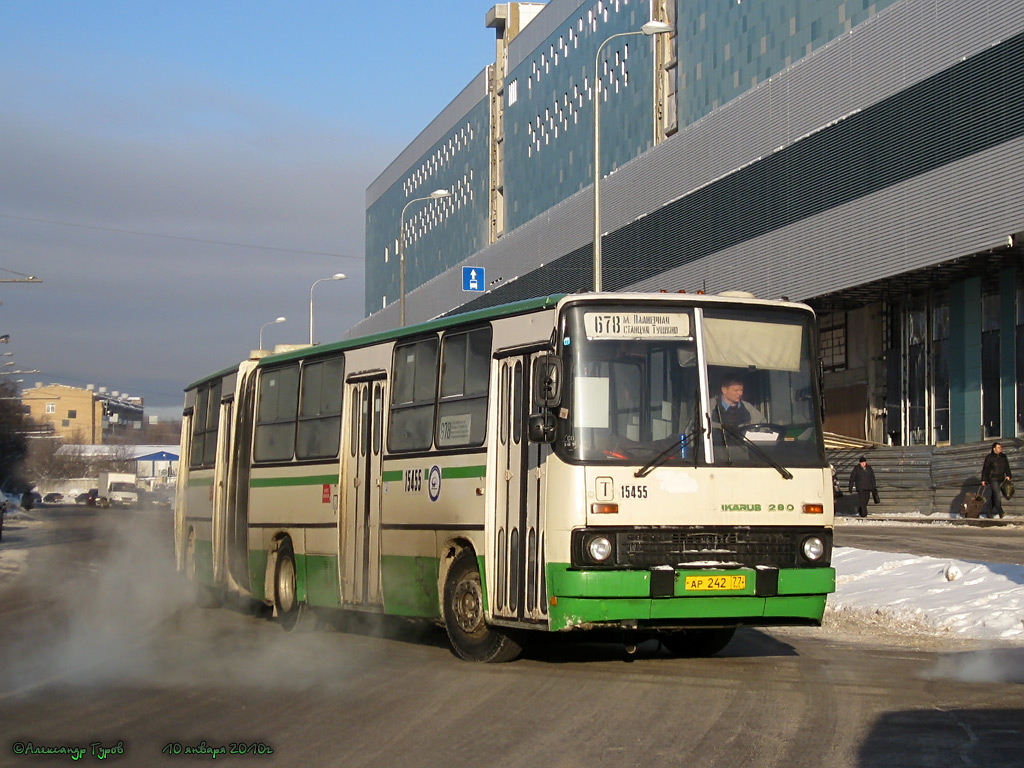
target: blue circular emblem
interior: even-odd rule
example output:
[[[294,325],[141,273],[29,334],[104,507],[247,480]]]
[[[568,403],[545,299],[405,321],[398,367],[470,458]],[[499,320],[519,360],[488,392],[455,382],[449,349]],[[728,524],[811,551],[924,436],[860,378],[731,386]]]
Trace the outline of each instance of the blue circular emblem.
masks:
[[[428,487],[428,491],[431,501],[435,501],[439,498],[441,487],[441,469],[436,465],[431,467],[429,472]]]

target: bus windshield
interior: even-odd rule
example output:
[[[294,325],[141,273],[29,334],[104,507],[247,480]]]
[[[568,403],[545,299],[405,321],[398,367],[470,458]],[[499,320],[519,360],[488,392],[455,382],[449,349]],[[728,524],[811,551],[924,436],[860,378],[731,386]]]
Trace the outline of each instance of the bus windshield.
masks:
[[[746,466],[824,466],[810,315],[801,311],[742,306],[686,307],[663,305],[639,310],[625,306],[582,305],[568,309],[562,342],[567,374],[557,450],[570,460],[603,463],[645,464],[662,455],[665,463]]]

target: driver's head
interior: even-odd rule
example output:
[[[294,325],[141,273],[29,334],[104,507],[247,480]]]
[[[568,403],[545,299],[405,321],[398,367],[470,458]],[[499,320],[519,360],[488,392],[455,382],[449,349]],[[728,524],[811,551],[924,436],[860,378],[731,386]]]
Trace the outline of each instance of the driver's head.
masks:
[[[742,399],[744,391],[744,386],[742,381],[735,377],[726,377],[721,384],[721,391],[723,403],[727,404],[727,406],[731,406],[739,404]]]

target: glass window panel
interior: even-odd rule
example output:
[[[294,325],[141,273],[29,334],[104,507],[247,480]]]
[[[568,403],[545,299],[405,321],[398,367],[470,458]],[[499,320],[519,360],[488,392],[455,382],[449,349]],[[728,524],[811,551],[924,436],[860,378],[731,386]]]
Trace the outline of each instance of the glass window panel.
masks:
[[[467,334],[458,334],[445,337],[442,355],[442,373],[441,398],[465,395],[466,354],[467,342]]]
[[[300,421],[298,427],[296,452],[299,459],[316,458],[328,458],[336,456],[339,448],[341,419],[339,415],[332,417]]]
[[[324,367],[322,363],[304,365],[302,371],[302,389],[300,401],[300,416],[306,417],[321,415],[321,404]]]
[[[203,460],[205,440],[205,433],[200,433],[193,436],[192,447],[190,459],[190,466],[194,468],[201,466]]]
[[[436,337],[397,347],[395,354],[395,370],[391,416],[389,423],[388,446],[390,451],[424,450],[430,447],[434,423],[434,411],[437,392],[437,375],[438,341]]]
[[[469,396],[486,394],[488,390],[489,380],[491,348],[491,331],[489,327],[468,334],[468,343],[465,394]]]
[[[415,385],[414,392],[415,402],[420,403],[434,400],[437,387],[437,338],[417,343],[416,350]]]
[[[264,423],[294,419],[297,413],[298,395],[298,364],[284,368],[265,371],[261,378],[260,395],[257,422]]]
[[[193,429],[194,433],[201,433],[205,430],[209,397],[209,388],[203,387],[197,393],[196,403],[193,414]]]
[[[324,362],[323,385],[321,400],[321,414],[325,415],[330,414],[334,415],[342,413],[344,372],[344,358],[338,358]]]
[[[389,429],[389,450],[394,451],[424,450],[430,447],[433,428],[433,405],[428,406],[404,408],[392,411]]]
[[[256,461],[285,461],[291,459],[294,451],[295,433],[295,422],[262,425],[256,427],[254,454]]]
[[[219,424],[219,414],[221,399],[222,382],[219,380],[210,387],[210,393],[208,402],[209,406],[208,415],[206,423],[207,431],[217,431]]]

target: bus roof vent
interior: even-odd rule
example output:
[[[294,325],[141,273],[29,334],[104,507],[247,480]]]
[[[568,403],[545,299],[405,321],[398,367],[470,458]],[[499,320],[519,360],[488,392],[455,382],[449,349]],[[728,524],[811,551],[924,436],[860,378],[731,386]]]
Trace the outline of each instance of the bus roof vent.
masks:
[[[724,297],[735,298],[754,299],[755,297],[753,293],[745,291],[735,290],[727,290],[719,293],[718,295]]]

